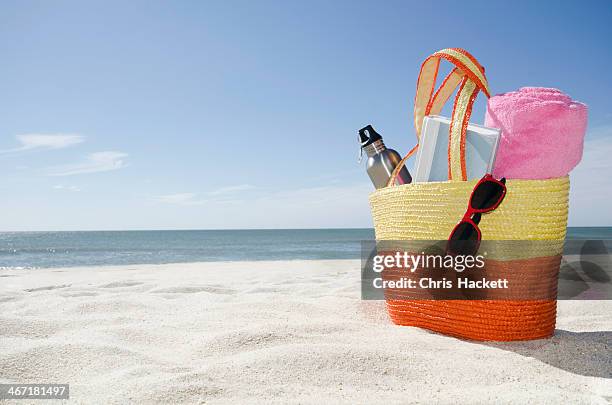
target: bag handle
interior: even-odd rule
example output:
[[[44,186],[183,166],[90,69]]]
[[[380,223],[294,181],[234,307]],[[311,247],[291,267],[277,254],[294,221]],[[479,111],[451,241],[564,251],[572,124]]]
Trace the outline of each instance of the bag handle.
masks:
[[[448,176],[450,180],[467,180],[465,161],[465,137],[474,101],[481,89],[486,96],[490,98],[490,92],[484,69],[471,54],[461,48],[448,48],[436,52],[428,57],[422,64],[417,82],[417,86],[414,104],[414,122],[417,139],[417,143],[399,163],[394,170],[386,186],[393,186],[397,175],[407,160],[419,148],[423,119],[426,115],[436,115],[440,113],[444,105],[458,86],[460,86],[455,98],[449,131],[448,166]],[[455,66],[443,81],[439,88],[434,92],[438,72],[441,59],[445,59]]]

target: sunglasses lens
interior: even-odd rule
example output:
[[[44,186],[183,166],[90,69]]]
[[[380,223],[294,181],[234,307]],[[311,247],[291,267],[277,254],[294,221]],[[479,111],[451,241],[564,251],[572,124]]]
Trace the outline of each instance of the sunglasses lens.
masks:
[[[499,183],[492,181],[485,181],[476,188],[473,193],[470,201],[470,205],[473,209],[480,210],[490,210],[500,202],[504,194],[504,187]]]
[[[461,222],[454,230],[449,239],[447,247],[447,252],[455,254],[475,254],[478,249],[479,239],[478,231],[472,223],[468,222]]]

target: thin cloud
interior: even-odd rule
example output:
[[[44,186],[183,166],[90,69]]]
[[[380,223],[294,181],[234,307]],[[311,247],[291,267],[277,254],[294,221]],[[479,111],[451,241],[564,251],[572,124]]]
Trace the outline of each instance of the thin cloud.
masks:
[[[14,153],[38,149],[62,149],[84,142],[85,138],[83,136],[75,134],[23,134],[21,135],[17,135],[16,138],[20,146],[13,148],[4,150],[0,150],[0,153],[4,154],[9,153]]]
[[[296,228],[331,227],[370,227],[371,223],[367,197],[374,189],[370,182],[361,181],[357,183],[329,186],[304,187],[286,190],[267,190],[259,189],[257,193],[231,195],[231,200],[226,196],[215,198],[207,197],[207,194],[189,193],[170,194],[156,197],[155,201],[184,208],[202,206],[207,209],[189,226],[205,228]]]
[[[256,188],[255,186],[247,184],[240,184],[242,185],[227,186],[205,193],[200,193],[186,192],[161,195],[153,198],[153,200],[161,203],[185,206],[192,206],[201,205],[207,203],[213,203],[217,202],[230,203],[233,201],[227,199],[227,196],[242,191],[251,190]],[[204,195],[210,198],[203,198]]]
[[[178,193],[162,195],[155,197],[154,200],[158,202],[169,204],[186,206],[201,205],[207,201],[198,198],[196,193],[188,193]]]
[[[66,176],[111,171],[123,168],[127,165],[124,159],[129,155],[127,153],[116,151],[104,151],[90,154],[86,158],[84,162],[55,167],[49,169],[47,175],[52,176]]]
[[[209,192],[206,194],[213,196],[223,195],[237,192],[242,191],[251,190],[257,187],[247,184],[240,184],[242,185],[229,186],[223,187]]]
[[[52,188],[56,190],[61,190],[73,192],[78,192],[82,190],[78,187],[73,185],[72,186],[60,185],[56,185]]]

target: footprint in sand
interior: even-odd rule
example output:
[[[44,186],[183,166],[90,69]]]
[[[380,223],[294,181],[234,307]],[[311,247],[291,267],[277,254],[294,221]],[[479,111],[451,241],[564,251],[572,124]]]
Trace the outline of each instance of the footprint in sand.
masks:
[[[191,287],[187,286],[181,286],[177,287],[162,288],[150,291],[150,292],[155,293],[166,293],[185,294],[189,294],[202,292],[206,292],[214,294],[234,295],[237,292],[235,290],[226,288],[210,286],[195,286]]]
[[[282,292],[282,290],[278,288],[270,287],[256,287],[246,291],[244,292],[248,294],[269,293],[275,293]]]
[[[71,286],[71,284],[66,284],[62,285],[56,285],[46,286],[28,289],[23,290],[29,292],[34,292],[52,290],[66,288]]]
[[[141,285],[145,283],[134,281],[119,281],[117,282],[113,282],[99,286],[99,288],[114,288],[131,287]]]
[[[80,291],[82,292],[77,291],[75,292],[70,292],[60,295],[63,297],[69,298],[70,297],[86,297],[97,296],[100,294],[96,292]]]

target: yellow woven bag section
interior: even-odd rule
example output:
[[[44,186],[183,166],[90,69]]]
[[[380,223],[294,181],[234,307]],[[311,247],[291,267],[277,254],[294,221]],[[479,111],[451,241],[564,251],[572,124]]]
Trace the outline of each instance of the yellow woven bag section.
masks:
[[[471,192],[478,180],[456,181],[417,183],[379,189],[372,193],[369,198],[377,240],[447,240],[453,228],[464,215]],[[479,226],[482,232],[483,240],[548,240],[563,241],[566,233],[568,210],[569,178],[565,177],[543,180],[510,180],[506,181],[507,193],[503,202],[496,210],[482,216]]]

